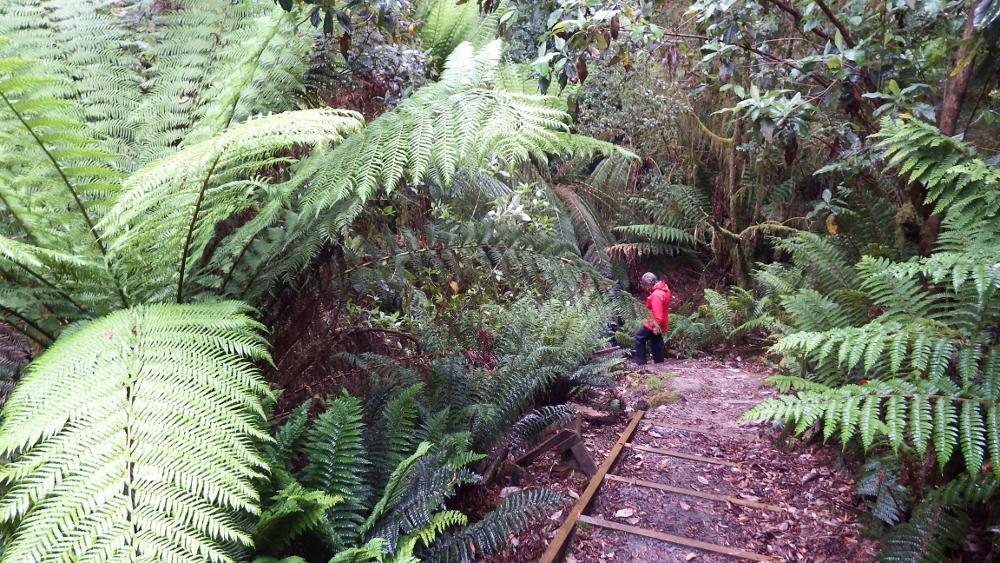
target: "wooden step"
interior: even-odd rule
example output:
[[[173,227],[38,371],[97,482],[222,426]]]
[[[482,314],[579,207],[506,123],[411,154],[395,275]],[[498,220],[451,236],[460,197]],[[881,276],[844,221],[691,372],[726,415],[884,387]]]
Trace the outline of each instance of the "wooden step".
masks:
[[[580,515],[579,521],[588,524],[604,528],[617,530],[702,550],[763,562],[769,562],[773,559],[755,553],[668,534],[657,531],[619,523],[585,515]]]
[[[716,458],[706,457],[658,448],[641,445],[630,444],[626,444],[626,447],[636,450],[696,461],[739,468],[739,464]]]
[[[713,500],[728,502],[745,506],[779,512],[784,512],[783,508],[776,506],[747,500],[735,497],[676,487],[660,483],[630,478],[612,474],[608,474],[604,477],[607,479],[643,487],[663,490],[669,492]]]

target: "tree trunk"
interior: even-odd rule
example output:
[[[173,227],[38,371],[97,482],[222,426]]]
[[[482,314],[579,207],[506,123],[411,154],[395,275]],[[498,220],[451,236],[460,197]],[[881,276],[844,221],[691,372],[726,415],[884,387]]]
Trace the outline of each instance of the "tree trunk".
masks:
[[[974,20],[974,12],[979,2],[975,2],[968,11],[961,38],[961,44],[956,54],[954,68],[949,77],[938,121],[938,126],[941,133],[948,136],[956,135],[957,125],[965,99],[974,66],[969,58],[975,33]],[[925,189],[920,189],[921,199],[913,203],[921,210],[924,218],[920,240],[920,251],[923,256],[930,254],[940,230],[941,214],[933,212],[933,205],[929,205],[924,201],[926,196]]]
[[[967,89],[974,67],[971,60],[967,60],[972,47],[972,40],[975,34],[974,20],[975,4],[968,11],[962,35],[962,42],[956,55],[954,68],[949,78],[938,122],[939,129],[942,134],[949,136],[955,135],[958,121],[965,98]]]

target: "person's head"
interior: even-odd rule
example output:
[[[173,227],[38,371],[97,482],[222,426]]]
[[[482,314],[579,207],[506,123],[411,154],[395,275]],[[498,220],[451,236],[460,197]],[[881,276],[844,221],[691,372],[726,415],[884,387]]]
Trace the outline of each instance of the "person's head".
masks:
[[[657,283],[658,279],[656,275],[650,272],[646,272],[641,276],[640,283],[640,287],[645,290],[649,290]]]

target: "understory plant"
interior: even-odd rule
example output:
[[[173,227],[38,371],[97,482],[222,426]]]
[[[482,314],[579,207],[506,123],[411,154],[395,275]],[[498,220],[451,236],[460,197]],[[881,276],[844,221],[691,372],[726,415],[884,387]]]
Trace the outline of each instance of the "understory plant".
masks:
[[[883,560],[942,561],[949,549],[960,547],[968,523],[967,511],[993,503],[1000,466],[1000,339],[996,329],[1000,316],[1000,271],[996,262],[999,171],[979,158],[972,148],[914,119],[884,120],[878,137],[887,168],[927,187],[927,204],[943,215],[942,230],[932,254],[900,261],[867,255],[851,269],[832,259],[825,270],[805,276],[825,280],[825,287],[798,287],[781,300],[790,322],[771,350],[785,356],[786,373],[770,378],[783,391],[796,391],[765,402],[746,413],[745,418],[783,420],[800,432],[820,424],[824,438],[835,437],[845,444],[857,442],[864,451],[886,453],[905,462],[881,471],[882,479],[898,479],[912,486],[900,504],[907,508],[910,496],[917,501],[907,521],[899,523],[905,508],[875,513],[895,529],[886,537]],[[778,273],[772,268],[763,275]]]

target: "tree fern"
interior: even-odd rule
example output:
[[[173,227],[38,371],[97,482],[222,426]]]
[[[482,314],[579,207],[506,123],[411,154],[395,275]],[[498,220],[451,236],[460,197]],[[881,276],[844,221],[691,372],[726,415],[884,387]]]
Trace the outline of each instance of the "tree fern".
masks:
[[[169,155],[180,145],[199,143],[229,127],[260,113],[294,109],[293,95],[301,90],[306,57],[311,47],[312,34],[298,13],[284,13],[278,6],[265,2],[233,3],[220,0],[202,1],[181,0],[172,4],[172,9],[154,19],[157,33],[147,51],[152,63],[143,75],[145,95],[141,98],[140,114],[146,116],[136,133],[138,143],[133,152],[136,164],[140,166]]]
[[[267,360],[258,324],[245,317],[245,306],[227,302],[210,305],[156,305],[120,311],[94,321],[57,342],[30,367],[26,376],[8,399],[0,432],[0,451],[14,459],[1,472],[7,488],[0,503],[2,519],[18,528],[3,554],[5,561],[24,561],[57,558],[110,561],[149,558],[167,561],[233,561],[251,540],[242,514],[258,512],[258,498],[252,483],[266,467],[254,443],[263,438],[261,398],[268,390],[251,360]]]
[[[160,300],[167,297],[161,292],[175,285],[175,299],[182,302],[186,283],[191,283],[189,270],[201,257],[215,233],[216,224],[244,210],[264,207],[274,195],[265,183],[253,176],[261,167],[283,160],[272,157],[278,150],[295,145],[315,146],[338,141],[361,127],[361,116],[353,112],[324,109],[290,112],[249,120],[201,143],[195,144],[145,167],[130,175],[124,185],[124,192],[102,222],[101,228],[113,242],[110,246],[112,257],[123,266],[123,277],[134,281],[127,291],[140,299]],[[130,259],[138,254],[143,256],[141,263]]]
[[[647,222],[614,227],[614,231],[623,237],[622,241],[608,248],[608,252],[614,257],[627,260],[634,260],[642,256],[673,255],[689,251],[701,241],[692,233],[708,214],[706,210],[710,208],[710,203],[704,199],[699,191],[689,186],[670,185],[654,185],[650,197],[634,197],[629,199],[629,204],[648,218]]]
[[[479,45],[493,39],[498,16],[495,12],[481,16],[479,4],[462,3],[451,0],[434,0],[422,4],[417,15],[423,22],[420,32],[425,46],[431,49],[433,55],[443,61],[457,46],[466,41]]]
[[[452,54],[439,81],[418,91],[392,111],[385,113],[330,151],[313,154],[295,166],[285,188],[290,193],[302,187],[302,196],[294,211],[268,213],[266,220],[254,221],[252,236],[233,240],[239,245],[219,251],[224,256],[236,256],[237,268],[223,279],[223,289],[229,294],[253,300],[268,292],[276,283],[289,279],[303,268],[328,241],[340,242],[342,234],[364,208],[364,202],[379,190],[390,194],[403,183],[449,185],[461,170],[479,170],[489,163],[496,168],[510,168],[533,158],[545,161],[549,155],[566,153],[585,155],[620,151],[612,145],[569,133],[563,103],[557,98],[504,90],[496,85],[497,77],[509,67],[501,62],[501,42],[493,42],[477,51],[468,44],[460,45]]]
[[[135,141],[138,120],[142,118],[140,95],[141,75],[133,70],[139,66],[132,33],[99,1],[68,1],[33,0],[24,2],[8,3],[0,8],[0,37],[9,37],[19,55],[36,59],[43,75],[51,77],[52,81],[36,85],[34,94],[39,98],[73,100],[76,104],[67,116],[90,126],[96,147],[108,153],[123,155]]]
[[[58,244],[60,250],[72,252],[104,253],[104,244],[94,226],[108,200],[117,190],[117,172],[105,161],[113,155],[99,148],[84,123],[73,117],[74,104],[51,96],[48,90],[39,86],[58,81],[60,77],[45,73],[46,68],[32,60],[6,55],[9,39],[0,39],[3,56],[0,60],[0,134],[5,140],[0,158],[4,163],[5,186],[2,191],[4,206],[21,232],[11,233],[23,237],[28,243],[48,247]],[[72,209],[71,216],[61,209]],[[64,236],[67,231],[74,236]]]

